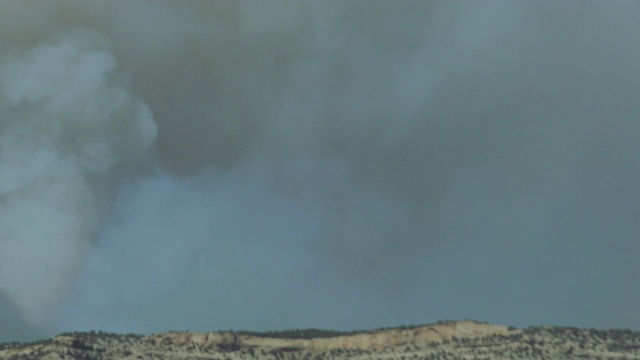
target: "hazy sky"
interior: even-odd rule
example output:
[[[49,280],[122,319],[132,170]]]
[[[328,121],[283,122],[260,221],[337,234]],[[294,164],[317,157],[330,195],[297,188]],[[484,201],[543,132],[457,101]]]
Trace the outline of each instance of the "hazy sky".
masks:
[[[0,3],[0,340],[30,339],[75,329],[146,333],[175,330],[322,328],[357,329],[467,318],[521,327],[543,324],[640,329],[640,1],[163,1],[156,0],[34,1],[7,0]]]

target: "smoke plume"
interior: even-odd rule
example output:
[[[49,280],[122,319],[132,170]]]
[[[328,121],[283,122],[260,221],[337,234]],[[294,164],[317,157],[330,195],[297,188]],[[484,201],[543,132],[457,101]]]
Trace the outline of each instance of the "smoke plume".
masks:
[[[430,322],[445,318],[471,318],[519,326],[547,323],[583,326],[640,328],[638,274],[640,195],[640,126],[637,96],[640,86],[639,4],[631,1],[571,3],[567,2],[327,1],[57,1],[43,2],[6,1],[0,5],[0,336],[6,339],[32,338],[65,330],[99,330],[146,333],[169,330],[268,329],[315,327],[346,329]]]

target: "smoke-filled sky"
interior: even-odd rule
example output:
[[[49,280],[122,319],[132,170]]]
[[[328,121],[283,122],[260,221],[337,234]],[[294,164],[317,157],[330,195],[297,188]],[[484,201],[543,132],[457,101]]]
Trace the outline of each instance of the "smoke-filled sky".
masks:
[[[147,333],[174,330],[322,328],[356,329],[468,318],[516,326],[547,324],[640,329],[640,3],[636,1],[340,1],[161,1],[157,0],[33,1],[9,0],[0,3],[0,340],[31,339],[73,329]]]

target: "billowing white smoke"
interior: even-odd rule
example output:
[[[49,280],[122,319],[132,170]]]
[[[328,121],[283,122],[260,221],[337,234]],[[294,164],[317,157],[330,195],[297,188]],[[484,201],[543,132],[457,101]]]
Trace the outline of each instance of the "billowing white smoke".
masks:
[[[41,42],[27,51],[4,52],[0,67],[0,289],[19,305],[28,321],[44,326],[50,321],[51,311],[66,295],[74,273],[78,271],[85,251],[101,223],[100,196],[96,194],[98,182],[90,180],[106,176],[114,166],[144,156],[149,150],[157,132],[149,107],[131,91],[127,77],[117,69],[117,62],[110,51],[107,39],[89,30],[76,30],[63,33]]]

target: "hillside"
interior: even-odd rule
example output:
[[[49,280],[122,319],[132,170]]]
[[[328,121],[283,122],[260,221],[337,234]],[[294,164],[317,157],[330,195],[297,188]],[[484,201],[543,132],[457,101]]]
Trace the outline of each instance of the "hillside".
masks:
[[[472,321],[448,321],[429,325],[350,332],[338,332],[313,329],[263,333],[253,332],[216,332],[206,333],[172,332],[147,336],[129,334],[123,335],[96,332],[80,333],[65,333],[50,339],[29,343],[10,343],[0,344],[0,359],[140,359],[218,359],[222,360],[259,359],[486,359],[640,359],[640,333],[627,330],[601,330],[546,326],[542,327],[532,327],[522,330]]]

